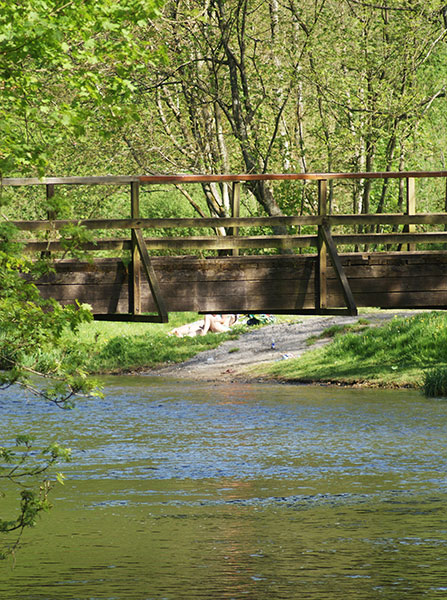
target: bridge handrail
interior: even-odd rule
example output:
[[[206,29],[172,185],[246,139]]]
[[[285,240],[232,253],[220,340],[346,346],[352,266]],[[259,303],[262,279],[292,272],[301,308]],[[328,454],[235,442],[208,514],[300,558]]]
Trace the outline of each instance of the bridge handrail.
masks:
[[[107,219],[57,219],[55,214],[48,213],[48,219],[33,221],[12,221],[20,230],[31,232],[47,231],[55,233],[71,225],[81,226],[90,230],[130,230],[132,241],[127,241],[123,234],[117,239],[106,239],[92,240],[79,245],[79,249],[96,250],[110,249],[119,250],[135,246],[135,237],[139,230],[179,228],[214,229],[216,235],[179,235],[168,237],[145,238],[148,250],[182,250],[186,249],[233,250],[233,254],[237,254],[238,249],[261,248],[293,249],[313,246],[321,249],[322,231],[325,227],[334,228],[332,235],[334,243],[339,245],[382,244],[409,244],[424,243],[446,243],[447,231],[416,232],[415,225],[447,225],[447,213],[415,213],[414,179],[425,177],[447,177],[447,171],[401,171],[395,172],[251,174],[171,175],[96,176],[31,178],[3,178],[0,185],[14,186],[46,185],[48,199],[54,195],[54,185],[131,185],[131,218]],[[139,211],[138,188],[141,184],[219,183],[226,182],[232,183],[235,191],[241,182],[314,180],[318,182],[318,209],[315,215],[260,217],[239,217],[239,208],[232,207],[232,217],[157,218],[142,218]],[[386,179],[407,179],[407,211],[403,213],[349,214],[327,214],[327,180]],[[240,229],[246,227],[296,227],[313,226],[318,228],[318,235],[312,235],[312,230],[292,232],[288,235],[242,235]],[[63,244],[56,239],[43,241],[24,239],[27,251],[39,251],[43,245],[49,250],[59,250]],[[371,232],[372,228],[379,225],[405,226],[402,232]],[[364,226],[356,233],[337,232],[336,227],[345,226]],[[219,235],[220,228],[226,228],[226,235]]]
[[[167,251],[182,256],[190,249],[221,251],[236,257],[241,249],[276,249],[286,255],[298,248],[314,247],[317,251],[313,259],[315,288],[315,309],[318,313],[328,309],[328,258],[331,263],[342,290],[347,312],[352,315],[357,314],[357,306],[338,251],[338,246],[350,246],[358,250],[372,244],[374,248],[390,248],[390,243],[414,252],[418,244],[447,244],[447,213],[416,213],[415,180],[419,178],[447,178],[447,171],[405,171],[397,172],[250,174],[102,176],[94,177],[0,178],[0,186],[46,186],[47,201],[52,199],[56,185],[130,185],[130,219],[57,219],[57,213],[48,209],[47,220],[13,222],[20,230],[31,232],[48,231],[54,234],[71,225],[97,230],[130,230],[128,237],[93,239],[89,236],[79,236],[67,229],[68,239],[48,234],[44,240],[23,240],[26,252],[41,252],[41,256],[51,256],[52,252],[62,252],[64,257],[72,244],[75,250],[93,251],[130,250],[128,274],[129,313],[134,317],[141,316],[142,304],[141,278],[144,270],[158,313],[155,319],[163,322],[167,320],[167,313],[149,251]],[[229,195],[231,217],[167,218],[145,219],[140,216],[140,185],[172,184],[177,186],[191,183],[201,184],[218,183],[232,183],[232,191]],[[240,184],[267,181],[314,181],[318,184],[317,207],[314,215],[263,217],[240,217]],[[330,183],[334,181],[391,179],[406,180],[406,211],[401,213],[349,214],[331,214]],[[173,228],[214,228],[215,234],[154,237],[143,237],[143,230]],[[276,234],[250,235],[240,230],[245,227],[271,227]],[[416,225],[443,226],[444,231],[416,231]],[[359,225],[356,233],[340,232],[336,227]],[[292,231],[286,236],[287,227],[307,226],[311,229]],[[393,225],[393,232],[383,232],[378,225]],[[398,225],[404,226],[401,232],[396,231]]]
[[[281,236],[199,236],[168,238],[160,237],[144,238],[147,250],[185,250],[189,249],[204,250],[270,249],[289,250],[300,248],[318,247],[319,239],[317,235],[285,235]],[[368,244],[434,244],[447,243],[447,232],[430,232],[426,233],[394,233],[350,234],[333,234],[333,239],[337,246]],[[90,251],[104,251],[109,250],[118,251],[132,249],[132,242],[127,238],[108,238],[77,244],[76,249]],[[58,241],[28,241],[25,246],[25,252],[66,251],[65,243]]]
[[[265,181],[301,181],[369,179],[395,179],[447,177],[447,171],[400,171],[341,173],[330,172],[326,173],[273,173],[251,174],[213,174],[209,175],[191,174],[119,176],[110,175],[102,176],[69,176],[65,177],[25,178],[13,177],[0,179],[0,186],[60,185],[123,185],[131,183],[149,184],[180,183],[211,183]]]

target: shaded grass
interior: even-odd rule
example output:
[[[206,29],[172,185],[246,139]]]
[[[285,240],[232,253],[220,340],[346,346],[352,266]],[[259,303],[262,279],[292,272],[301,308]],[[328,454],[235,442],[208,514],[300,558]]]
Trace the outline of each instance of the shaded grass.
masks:
[[[322,348],[310,351],[299,358],[279,362],[263,367],[264,374],[283,380],[334,382],[350,384],[357,383],[365,383],[388,386],[422,386],[425,372],[435,367],[447,367],[447,314],[440,312],[418,314],[408,318],[396,318],[382,326],[371,328],[359,333],[337,334],[332,343]]]

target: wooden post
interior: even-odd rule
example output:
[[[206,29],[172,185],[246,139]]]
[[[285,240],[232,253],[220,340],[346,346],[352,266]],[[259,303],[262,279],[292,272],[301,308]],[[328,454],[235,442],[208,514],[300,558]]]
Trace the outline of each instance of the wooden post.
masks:
[[[55,193],[55,188],[54,184],[46,184],[46,198],[47,202],[53,198]],[[53,208],[51,210],[47,208],[47,220],[55,220],[57,217],[56,212]],[[51,252],[48,250],[41,252],[41,258],[48,258],[51,256]],[[46,234],[47,241],[50,236],[48,231]]]
[[[410,216],[416,214],[416,206],[415,183],[415,178],[410,177],[405,181],[407,182],[406,191],[406,214]],[[408,224],[407,229],[408,233],[414,233],[417,227],[413,224]],[[408,251],[416,251],[416,244],[412,244],[408,244],[407,247]]]
[[[321,224],[318,227],[318,257],[315,276],[316,286],[316,311],[327,309],[327,250]],[[327,180],[318,180],[318,215],[324,219],[327,214]]]
[[[239,218],[240,214],[240,182],[233,182],[232,187],[232,202],[231,200],[232,216],[234,218]],[[233,227],[231,231],[231,235],[235,237],[239,235],[239,227]],[[239,248],[233,248],[232,253],[233,256],[239,256]]]
[[[55,188],[54,184],[47,184],[46,187],[46,197],[47,201],[54,197],[55,189]],[[56,218],[56,212],[53,210],[47,210],[47,216],[48,220],[55,220]]]
[[[136,232],[132,228],[131,235],[131,271],[129,279],[129,312],[134,315],[141,314],[141,263],[140,254],[137,242]],[[131,182],[131,218],[135,219],[140,217],[139,210],[139,182]]]

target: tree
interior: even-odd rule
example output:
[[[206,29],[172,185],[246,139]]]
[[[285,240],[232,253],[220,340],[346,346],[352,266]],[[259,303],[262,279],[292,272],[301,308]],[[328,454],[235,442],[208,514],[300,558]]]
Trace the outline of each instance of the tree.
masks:
[[[103,112],[120,123],[131,117],[133,86],[129,77],[139,59],[139,64],[147,68],[150,60],[147,44],[141,44],[135,31],[155,15],[159,0],[128,0],[121,2],[110,0],[76,2],[55,0],[24,0],[18,3],[6,1],[0,2],[0,112],[1,131],[0,152],[0,172],[3,176],[14,173],[43,172],[50,162],[52,150],[73,135],[83,135],[85,119],[92,111]]]
[[[280,172],[289,167],[288,144],[285,133],[286,111],[290,104],[296,79],[300,50],[292,57],[289,52],[293,26],[289,20],[278,27],[277,9],[265,2],[257,3],[247,0],[201,2],[187,0],[179,2],[168,2],[163,9],[163,20],[153,22],[148,34],[156,46],[163,40],[167,58],[154,73],[147,73],[145,78],[134,81],[141,95],[141,105],[156,123],[153,138],[158,141],[158,146],[152,146],[150,155],[139,141],[145,132],[132,131],[127,135],[140,165],[150,172],[155,164],[174,171],[263,173],[279,166]],[[247,187],[265,212],[271,215],[283,214],[269,186],[263,182],[252,182]],[[228,213],[229,200],[227,187],[204,185],[204,191],[211,213],[223,216]],[[289,53],[288,63],[283,57]]]
[[[290,0],[288,6],[301,31],[309,40],[302,64],[302,74],[307,83],[305,87],[305,105],[317,107],[317,112],[306,123],[307,139],[319,138],[322,143],[313,144],[323,161],[323,169],[344,171],[403,170],[408,162],[405,157],[410,144],[422,150],[425,140],[416,137],[419,124],[424,120],[436,101],[445,95],[446,76],[440,60],[445,53],[446,30],[444,17],[445,9],[442,2],[400,2],[372,3],[355,0],[340,2],[325,0],[315,2],[315,16],[304,15],[300,4]],[[366,180],[354,190],[353,203],[354,212],[367,212],[371,211],[371,180]],[[386,179],[374,200],[374,209],[381,213],[384,207],[389,183]]]
[[[182,0],[165,4],[162,18],[140,32],[142,38],[155,45],[164,44],[166,61],[133,79],[140,108],[141,126],[126,127],[126,142],[135,161],[147,172],[187,172],[362,171],[401,169],[411,165],[407,156],[409,147],[422,151],[430,138],[417,135],[445,93],[445,73],[443,58],[446,50],[445,7],[441,1],[372,3],[359,0],[309,0],[300,3],[293,0],[254,2],[250,0],[210,1]],[[345,209],[358,211],[383,210],[389,194],[387,181],[380,190],[372,190],[368,179],[348,190],[338,189],[337,201]],[[264,212],[273,215],[287,209],[280,194],[262,183],[246,185]],[[225,187],[205,186],[204,191],[211,213],[224,215],[228,212],[229,196]],[[308,193],[301,208],[307,203],[314,206],[315,198]],[[331,183],[329,201],[334,202],[334,190]]]

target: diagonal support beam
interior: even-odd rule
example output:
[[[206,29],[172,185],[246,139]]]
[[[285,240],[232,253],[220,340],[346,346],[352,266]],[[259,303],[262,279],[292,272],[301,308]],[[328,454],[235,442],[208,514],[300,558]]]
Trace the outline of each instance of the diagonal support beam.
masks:
[[[344,299],[350,315],[356,316],[358,312],[354,298],[345,273],[342,266],[335,244],[328,226],[324,223],[321,227],[322,235],[338,279],[342,287]]]
[[[151,262],[149,254],[140,229],[133,229],[134,235],[137,246],[153,297],[155,303],[159,314],[159,322],[165,323],[168,322],[168,315],[161,293],[157,278]]]

